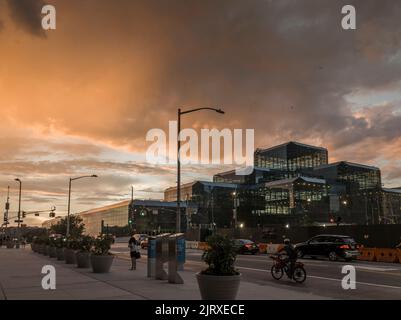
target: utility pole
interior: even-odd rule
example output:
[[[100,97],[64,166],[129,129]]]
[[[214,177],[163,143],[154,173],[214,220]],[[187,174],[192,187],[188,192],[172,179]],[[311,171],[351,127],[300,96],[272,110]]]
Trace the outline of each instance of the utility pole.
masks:
[[[16,247],[17,249],[20,248],[20,232],[21,214],[21,199],[22,181],[18,178],[16,178],[15,181],[19,182],[19,198],[18,215],[18,221],[17,234],[18,232]]]
[[[8,215],[10,206],[9,201],[9,193],[10,187],[8,186],[7,196],[7,200],[5,206],[4,219],[4,223],[6,226],[6,228],[9,222],[8,221]]]
[[[182,109],[178,108],[177,119],[178,117],[177,136],[177,205],[176,226],[176,233],[180,233],[181,229],[181,211],[180,207],[181,195],[181,171],[180,154],[180,150],[181,142],[180,138],[181,124],[181,110]]]

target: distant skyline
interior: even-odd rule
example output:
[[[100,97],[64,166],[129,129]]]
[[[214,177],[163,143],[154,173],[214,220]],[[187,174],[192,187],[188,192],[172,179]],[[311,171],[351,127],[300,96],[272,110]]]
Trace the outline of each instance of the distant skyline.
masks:
[[[177,183],[175,165],[155,166],[145,162],[146,132],[153,128],[167,129],[169,120],[176,120],[177,107],[219,106],[227,113],[220,118],[206,112],[185,116],[182,126],[196,128],[255,128],[255,147],[277,145],[291,140],[328,148],[330,162],[345,160],[380,167],[385,187],[401,187],[401,2],[396,0],[299,1],[187,0],[95,0],[45,1],[57,8],[57,30],[45,32],[41,27],[40,7],[45,2],[25,0],[16,1],[0,0],[0,204],[4,207],[7,195],[7,185],[11,187],[11,212],[18,209],[18,185],[13,179],[20,178],[23,184],[23,210],[47,210],[56,205],[58,214],[65,214],[67,205],[68,178],[83,174],[97,174],[100,178],[74,181],[72,191],[72,212],[82,211],[129,198],[132,184],[135,198],[162,198],[164,189]],[[232,168],[227,166],[209,167],[183,166],[182,183],[197,179],[210,180],[214,173]],[[357,29],[344,31],[341,27],[341,7],[346,4],[354,4],[357,14]],[[39,223],[40,219],[32,218],[27,223]]]

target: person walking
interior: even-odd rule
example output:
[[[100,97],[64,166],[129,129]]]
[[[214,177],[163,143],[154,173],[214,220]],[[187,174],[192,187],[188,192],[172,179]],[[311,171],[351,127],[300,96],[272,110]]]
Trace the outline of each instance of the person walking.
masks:
[[[128,245],[128,246],[130,249],[131,265],[131,269],[129,270],[136,270],[136,259],[140,257],[139,245],[139,241],[136,239],[134,233],[129,240]]]

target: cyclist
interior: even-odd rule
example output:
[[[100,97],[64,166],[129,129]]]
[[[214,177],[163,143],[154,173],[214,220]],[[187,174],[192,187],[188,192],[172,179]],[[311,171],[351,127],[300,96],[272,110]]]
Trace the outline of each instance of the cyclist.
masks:
[[[285,252],[285,255],[288,257],[285,259],[286,263],[289,263],[289,277],[292,279],[295,266],[297,259],[297,252],[294,246],[291,244],[290,239],[286,238],[284,241],[284,247],[279,250],[278,253]]]

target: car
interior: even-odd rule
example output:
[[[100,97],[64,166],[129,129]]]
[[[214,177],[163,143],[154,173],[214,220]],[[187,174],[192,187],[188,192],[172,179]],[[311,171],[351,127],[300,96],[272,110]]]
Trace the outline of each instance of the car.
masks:
[[[148,244],[148,235],[146,234],[135,234],[134,236],[137,241],[139,241],[140,245],[141,248],[143,249],[147,248]]]
[[[145,239],[140,242],[140,246],[142,249],[146,249],[148,246],[148,238]]]
[[[257,244],[250,240],[246,239],[234,239],[235,247],[236,245],[239,254],[243,254],[250,253],[253,255],[254,255],[259,252],[259,248]]]
[[[115,242],[116,236],[113,234],[110,233],[106,234],[102,234],[102,237],[107,237],[112,239],[112,244],[116,243]]]
[[[321,234],[323,235],[318,235],[305,242],[297,244],[295,246],[299,258],[309,256],[313,258],[320,257],[327,257],[331,261],[336,261],[341,258],[347,261],[350,261],[357,258],[360,253],[358,250],[359,245],[356,242],[352,237],[345,235],[339,235]]]

